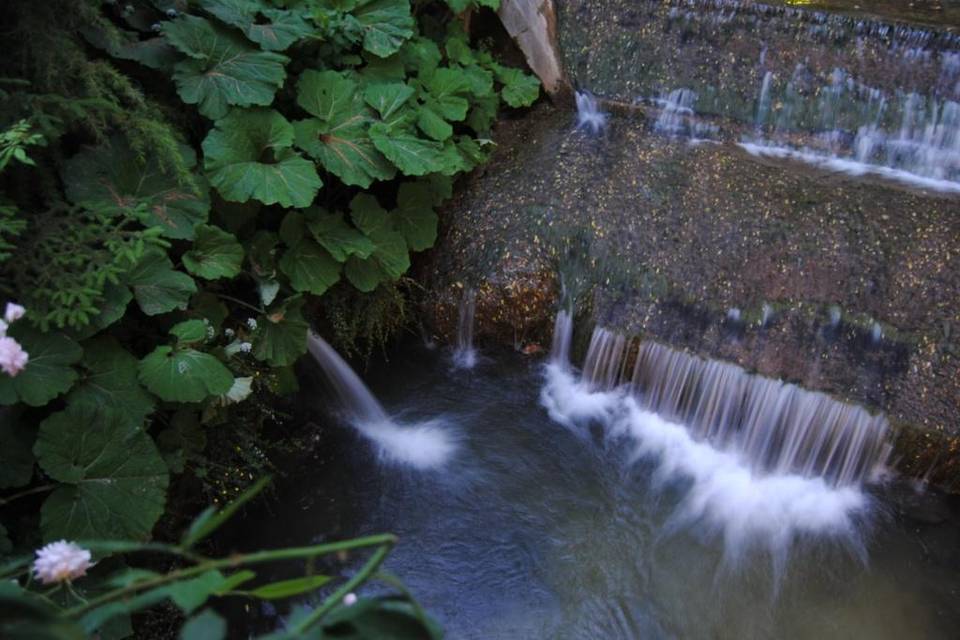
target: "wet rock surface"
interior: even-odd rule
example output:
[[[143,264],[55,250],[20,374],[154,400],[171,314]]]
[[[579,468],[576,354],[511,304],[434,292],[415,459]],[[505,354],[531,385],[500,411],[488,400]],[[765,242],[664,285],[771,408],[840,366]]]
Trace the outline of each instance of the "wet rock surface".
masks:
[[[466,285],[477,289],[477,340],[497,340],[534,353],[547,344],[561,290],[577,300],[580,343],[594,322],[637,336],[729,361],[767,376],[781,378],[886,412],[899,431],[898,466],[907,473],[955,490],[960,489],[960,335],[960,201],[952,197],[823,172],[793,163],[761,161],[728,144],[698,144],[656,135],[642,118],[615,117],[601,137],[573,130],[574,115],[544,106],[525,118],[502,123],[495,138],[499,146],[492,162],[469,178],[445,213],[438,246],[424,272],[430,295],[429,311],[439,334],[450,336],[456,324],[456,305]]]

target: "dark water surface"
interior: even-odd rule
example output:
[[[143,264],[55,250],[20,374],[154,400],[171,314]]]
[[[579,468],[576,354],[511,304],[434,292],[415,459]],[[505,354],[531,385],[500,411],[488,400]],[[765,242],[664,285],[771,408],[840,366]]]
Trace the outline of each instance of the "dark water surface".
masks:
[[[422,472],[380,464],[367,441],[358,437],[344,448],[348,453],[328,455],[323,465],[305,459],[291,475],[270,518],[245,525],[245,545],[276,546],[388,531],[401,539],[386,565],[441,623],[451,639],[550,638],[955,638],[960,625],[960,507],[956,501],[893,484],[873,491],[876,502],[872,522],[862,525],[868,561],[858,560],[847,540],[797,540],[784,576],[776,581],[768,554],[752,549],[735,565],[725,562],[720,542],[696,527],[673,531],[665,526],[684,488],[682,481],[655,492],[648,463],[628,463],[629,446],[593,433],[575,433],[551,421],[537,401],[542,381],[541,361],[509,353],[483,358],[473,371],[453,371],[448,353],[415,347],[398,354],[365,376],[389,413],[407,423],[441,415],[460,438],[457,456],[442,470]]]

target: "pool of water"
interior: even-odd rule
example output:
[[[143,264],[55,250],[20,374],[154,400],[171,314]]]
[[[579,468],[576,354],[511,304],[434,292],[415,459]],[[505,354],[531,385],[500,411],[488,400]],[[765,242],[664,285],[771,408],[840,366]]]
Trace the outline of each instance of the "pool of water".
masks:
[[[454,369],[449,352],[410,346],[364,375],[390,415],[406,423],[439,417],[458,442],[456,453],[442,469],[421,471],[381,462],[368,441],[349,432],[343,451],[322,451],[294,466],[269,517],[243,525],[246,545],[294,544],[385,531],[396,533],[401,540],[386,564],[441,623],[450,639],[583,638],[955,638],[960,622],[960,506],[956,500],[893,482],[870,490],[870,516],[858,519],[856,534],[840,538],[802,537],[793,542],[786,565],[779,573],[762,545],[749,548],[734,561],[711,529],[695,523],[677,527],[671,519],[686,490],[684,478],[655,478],[656,460],[633,460],[631,442],[605,436],[601,428],[569,429],[551,420],[537,399],[544,381],[543,361],[510,353],[482,355],[473,370]],[[327,406],[312,388],[306,395],[322,416]]]

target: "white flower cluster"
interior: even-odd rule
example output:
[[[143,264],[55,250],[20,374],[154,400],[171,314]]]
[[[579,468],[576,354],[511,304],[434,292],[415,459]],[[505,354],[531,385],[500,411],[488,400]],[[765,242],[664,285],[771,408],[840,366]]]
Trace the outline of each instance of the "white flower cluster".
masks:
[[[28,363],[29,355],[15,339],[6,335],[8,326],[25,315],[25,308],[12,302],[7,302],[3,318],[0,322],[0,370],[12,377],[17,375]]]
[[[248,353],[252,351],[252,344],[249,342],[243,342],[239,344],[239,349],[241,352]]]
[[[86,574],[87,569],[92,566],[90,551],[83,548],[72,542],[62,540],[50,543],[35,552],[37,557],[33,564],[33,569],[37,578],[44,584],[50,584],[73,580]]]

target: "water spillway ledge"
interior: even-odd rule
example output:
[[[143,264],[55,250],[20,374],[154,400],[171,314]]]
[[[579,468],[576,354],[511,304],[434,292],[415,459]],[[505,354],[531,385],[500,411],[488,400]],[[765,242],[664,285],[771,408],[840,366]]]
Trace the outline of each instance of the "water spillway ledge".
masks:
[[[596,321],[623,334],[640,336],[882,411],[897,428],[896,467],[910,476],[924,477],[933,465],[932,484],[960,492],[960,331],[960,280],[950,275],[960,271],[960,200],[929,192],[906,190],[890,183],[825,174],[799,166],[763,163],[729,145],[689,145],[653,131],[652,123],[612,113],[602,137],[577,129],[576,114],[542,105],[522,120],[503,121],[495,132],[496,151],[484,170],[467,177],[442,214],[437,246],[419,267],[427,292],[423,313],[437,334],[453,342],[463,282],[478,290],[475,337],[478,344],[498,343],[533,352],[548,347],[564,276],[568,289],[578,288],[580,325]],[[742,310],[735,332],[726,315],[731,307]],[[873,322],[881,324],[881,340],[873,340]]]

